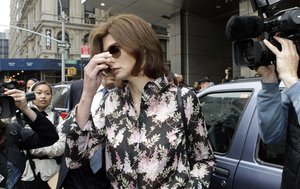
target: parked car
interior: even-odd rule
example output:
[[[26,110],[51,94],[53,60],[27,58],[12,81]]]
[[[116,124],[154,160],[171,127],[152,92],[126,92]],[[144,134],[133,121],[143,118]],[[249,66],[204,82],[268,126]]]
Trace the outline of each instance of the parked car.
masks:
[[[267,145],[263,143],[258,134],[258,116],[256,106],[258,93],[261,88],[261,84],[260,79],[248,79],[212,86],[197,94],[201,103],[204,118],[207,126],[208,134],[210,140],[216,157],[216,167],[211,179],[210,189],[280,189],[282,171],[284,158],[285,140],[275,145]]]
[[[66,81],[68,82],[59,83],[54,85],[53,88],[53,101],[52,99],[53,106],[56,111],[60,112],[62,118],[66,118],[65,117],[68,113],[70,111],[69,104],[69,100],[70,88],[72,81]]]

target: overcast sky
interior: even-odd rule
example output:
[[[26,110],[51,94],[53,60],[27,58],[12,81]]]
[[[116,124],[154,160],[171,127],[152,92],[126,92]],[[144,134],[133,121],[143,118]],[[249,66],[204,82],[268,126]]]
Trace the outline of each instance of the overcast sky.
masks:
[[[9,25],[10,21],[10,16],[9,18],[10,10],[10,0],[1,0],[0,9],[0,25]],[[8,29],[8,27],[6,27],[0,26],[0,32],[2,32],[6,29]]]

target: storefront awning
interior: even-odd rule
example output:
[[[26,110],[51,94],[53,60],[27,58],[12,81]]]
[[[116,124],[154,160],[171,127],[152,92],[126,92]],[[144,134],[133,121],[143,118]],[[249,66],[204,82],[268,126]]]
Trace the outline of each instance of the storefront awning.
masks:
[[[61,60],[59,59],[0,59],[0,71],[16,71],[20,70],[29,71],[27,70],[34,71],[57,71],[61,70]],[[74,60],[72,61],[66,61],[65,66],[66,67],[74,67],[78,69],[79,70],[87,64],[87,60]]]

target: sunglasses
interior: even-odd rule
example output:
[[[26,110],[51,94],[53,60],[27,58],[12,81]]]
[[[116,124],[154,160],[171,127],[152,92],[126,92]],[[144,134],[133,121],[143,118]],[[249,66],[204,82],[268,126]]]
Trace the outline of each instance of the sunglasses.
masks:
[[[108,51],[111,55],[112,54],[113,59],[114,58],[116,58],[120,57],[121,53],[121,49],[114,43],[115,44],[110,45],[108,48],[106,52]]]

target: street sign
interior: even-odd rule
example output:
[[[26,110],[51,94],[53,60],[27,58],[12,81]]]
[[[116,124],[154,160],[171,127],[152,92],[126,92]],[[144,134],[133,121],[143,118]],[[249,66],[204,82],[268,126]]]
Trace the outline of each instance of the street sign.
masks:
[[[57,44],[58,48],[62,48],[66,49],[70,48],[70,44],[66,43],[60,43],[58,42]]]

